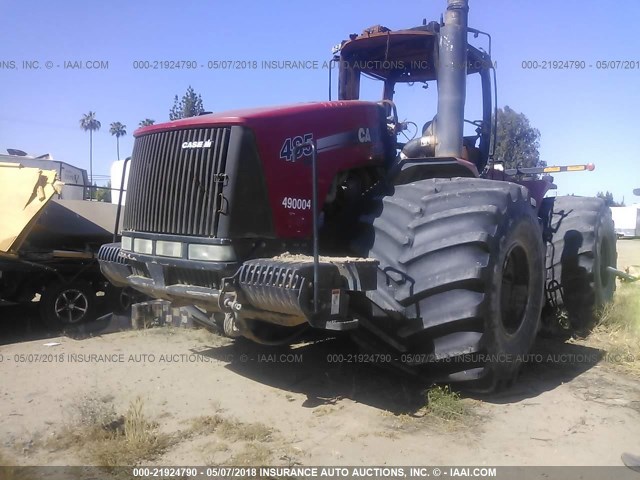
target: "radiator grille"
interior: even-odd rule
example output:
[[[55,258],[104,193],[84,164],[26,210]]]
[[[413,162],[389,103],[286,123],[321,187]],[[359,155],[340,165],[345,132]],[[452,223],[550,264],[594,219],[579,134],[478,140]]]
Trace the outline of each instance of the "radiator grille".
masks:
[[[205,270],[199,270],[173,267],[165,269],[165,285],[188,285],[208,287],[208,288],[217,289],[218,282],[219,278],[216,272]]]
[[[124,229],[145,232],[215,237],[222,200],[222,190],[226,159],[230,135],[230,127],[204,128],[153,133],[136,138],[133,151],[124,218]],[[210,148],[181,148],[184,142],[211,142]]]
[[[129,261],[129,265],[131,269],[131,274],[134,276],[138,276],[148,278],[152,278],[145,264],[141,262],[133,261]]]
[[[125,259],[119,255],[120,251],[120,246],[115,246],[111,244],[106,244],[101,246],[98,252],[97,258],[102,261],[117,263],[121,264],[126,265],[127,263]]]

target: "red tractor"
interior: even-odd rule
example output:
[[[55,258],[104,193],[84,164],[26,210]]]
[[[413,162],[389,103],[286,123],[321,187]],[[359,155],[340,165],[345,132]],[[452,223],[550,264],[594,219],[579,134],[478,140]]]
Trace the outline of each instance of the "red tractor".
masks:
[[[104,245],[100,254],[102,271],[115,285],[132,287],[152,297],[166,299],[177,305],[196,305],[207,314],[200,320],[233,336],[241,336],[266,344],[288,344],[309,328],[348,332],[368,351],[383,352],[407,370],[428,370],[436,379],[487,392],[513,381],[541,326],[541,318],[552,318],[554,310],[565,308],[573,329],[586,329],[592,321],[594,309],[612,298],[616,281],[606,268],[616,264],[616,239],[609,210],[598,198],[565,197],[545,198],[553,179],[537,175],[549,171],[585,169],[585,166],[538,169],[506,169],[492,157],[495,138],[494,72],[490,54],[467,43],[467,33],[484,34],[467,26],[468,0],[449,0],[443,20],[396,32],[377,25],[339,45],[339,100],[209,114],[141,128],[136,133],[120,244]],[[415,140],[399,142],[409,123],[399,122],[393,92],[398,83],[426,84],[437,81],[437,111]],[[482,87],[482,119],[464,119],[467,76],[478,76]],[[383,94],[380,102],[358,100],[362,75],[381,81]],[[477,134],[464,136],[464,122],[472,124]]]

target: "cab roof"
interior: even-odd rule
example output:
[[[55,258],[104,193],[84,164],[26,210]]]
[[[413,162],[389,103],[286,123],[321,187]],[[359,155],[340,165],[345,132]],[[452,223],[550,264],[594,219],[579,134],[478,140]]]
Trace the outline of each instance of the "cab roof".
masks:
[[[383,26],[377,25],[364,30],[360,35],[352,34],[349,40],[343,42],[340,49],[340,61],[348,62],[361,72],[381,80],[390,80],[394,82],[408,82],[436,80],[437,48],[439,33],[439,24],[432,22],[430,24],[409,29],[393,31]],[[467,70],[468,74],[476,73],[490,64],[489,55],[468,44],[468,61]]]

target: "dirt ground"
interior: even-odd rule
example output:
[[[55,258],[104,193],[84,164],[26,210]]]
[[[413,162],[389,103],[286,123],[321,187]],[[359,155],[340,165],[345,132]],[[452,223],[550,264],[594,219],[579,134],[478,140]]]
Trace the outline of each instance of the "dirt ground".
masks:
[[[169,441],[156,458],[145,463],[160,465],[268,464],[287,465],[621,465],[620,454],[626,451],[640,453],[640,379],[620,371],[601,350],[581,344],[539,339],[534,350],[546,359],[550,353],[556,361],[528,364],[518,382],[509,390],[498,395],[465,398],[462,419],[444,420],[425,413],[425,386],[366,364],[333,361],[337,352],[346,355],[354,351],[350,343],[339,339],[310,342],[290,349],[261,347],[245,341],[234,342],[203,330],[164,328],[106,333],[123,325],[90,326],[72,336],[52,336],[26,320],[10,332],[5,325],[0,353],[0,462],[28,465],[82,465],[90,462],[82,445],[60,445],[58,441],[88,401],[111,406],[122,413],[139,397],[147,417],[158,424],[158,430]],[[640,240],[619,241],[619,266],[640,265]],[[33,312],[1,306],[2,324],[29,317]]]

